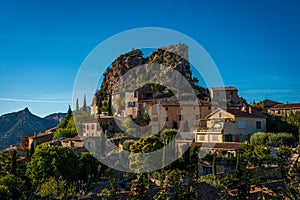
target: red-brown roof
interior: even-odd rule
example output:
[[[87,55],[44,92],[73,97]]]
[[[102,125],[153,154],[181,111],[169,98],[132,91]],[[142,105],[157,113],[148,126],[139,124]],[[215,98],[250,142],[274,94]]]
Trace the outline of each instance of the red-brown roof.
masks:
[[[75,141],[82,141],[81,137],[78,135],[72,138],[66,138],[60,141],[62,142]]]
[[[273,107],[273,106],[278,104],[282,104],[282,103],[274,101],[267,99],[263,101],[264,107],[266,108]]]
[[[36,135],[30,136],[27,138],[32,138],[33,139],[46,136],[55,134],[52,132],[48,132],[50,133],[40,133],[35,136]]]
[[[274,110],[279,109],[291,109],[300,108],[300,103],[294,103],[292,104],[278,104],[268,109]]]
[[[248,108],[244,111],[242,111],[238,109],[226,109],[226,113],[227,112],[235,116],[235,117],[239,117],[254,118],[265,118],[267,117],[263,114],[253,109],[251,109],[250,113]],[[224,110],[221,108],[219,108],[215,110],[211,113],[206,116],[206,118],[208,118],[221,110]]]
[[[247,109],[247,111],[242,111],[238,109],[227,109],[227,113],[228,112],[236,116],[237,117],[245,117],[254,118],[252,117],[257,118],[264,118],[267,117],[263,114],[253,109],[252,110],[250,113]]]

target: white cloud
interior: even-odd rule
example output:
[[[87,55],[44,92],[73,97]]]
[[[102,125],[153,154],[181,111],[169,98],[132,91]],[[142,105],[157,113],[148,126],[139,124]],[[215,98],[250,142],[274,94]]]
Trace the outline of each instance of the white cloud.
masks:
[[[9,98],[4,98],[0,97],[0,101],[11,102],[23,102],[38,103],[47,103],[62,104],[68,104],[71,102],[66,101],[50,100],[33,99],[25,99]]]

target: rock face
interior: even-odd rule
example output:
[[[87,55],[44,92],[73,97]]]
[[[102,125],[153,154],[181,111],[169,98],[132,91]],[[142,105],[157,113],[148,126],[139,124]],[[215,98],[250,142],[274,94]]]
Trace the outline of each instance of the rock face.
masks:
[[[58,113],[50,115],[44,118],[41,118],[31,113],[28,108],[26,108],[18,112],[11,113],[0,116],[0,150],[8,147],[13,144],[17,144],[21,142],[21,136],[26,135],[33,134],[35,130],[37,132],[42,132],[46,130],[54,127],[58,124],[61,119],[65,117],[66,113]]]
[[[97,104],[100,105],[103,100],[107,99],[107,96],[112,94],[118,81],[123,75],[131,69],[141,65],[148,64],[158,64],[166,66],[170,69],[174,69],[181,73],[185,79],[191,83],[192,87],[196,90],[196,95],[201,94],[201,96],[209,96],[208,90],[201,87],[197,86],[192,78],[192,74],[189,62],[188,61],[188,46],[181,44],[177,45],[172,45],[165,47],[160,48],[156,50],[148,57],[144,58],[141,50],[137,49],[131,51],[118,57],[107,70],[104,74],[104,78],[99,91],[96,94],[97,100]],[[143,78],[141,77],[132,77],[132,85],[139,79]],[[143,76],[147,76],[146,70]],[[199,93],[199,89],[201,90]]]

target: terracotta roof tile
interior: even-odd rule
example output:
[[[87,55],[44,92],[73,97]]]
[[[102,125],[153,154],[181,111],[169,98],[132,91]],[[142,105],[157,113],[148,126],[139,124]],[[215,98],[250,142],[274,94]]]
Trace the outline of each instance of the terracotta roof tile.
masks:
[[[296,103],[292,104],[278,104],[270,108],[271,110],[274,109],[289,109],[300,108],[300,103]]]
[[[227,109],[227,113],[228,112],[236,116],[237,117],[250,117],[263,118],[267,117],[265,115],[257,111],[252,109],[252,112],[251,113],[247,111],[243,111],[236,109]]]

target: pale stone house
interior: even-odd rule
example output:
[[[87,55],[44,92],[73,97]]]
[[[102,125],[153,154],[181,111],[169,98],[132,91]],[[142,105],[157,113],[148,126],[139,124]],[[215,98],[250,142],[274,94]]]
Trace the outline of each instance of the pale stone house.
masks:
[[[216,143],[223,142],[237,142],[248,141],[253,133],[258,132],[262,132],[266,131],[266,117],[262,114],[257,111],[250,108],[242,110],[234,109],[229,109],[225,110],[219,107],[218,109],[214,111],[206,117],[207,127],[203,128],[198,128],[200,129],[194,131],[195,135],[195,142],[212,142]]]
[[[291,113],[293,113],[300,112],[300,103],[296,103],[292,104],[279,104],[272,106],[274,107],[268,108],[268,113],[270,113],[272,115],[283,116],[287,116]]]
[[[83,123],[83,136],[100,136],[102,131],[100,126],[98,120],[94,120],[90,122],[87,122]]]

